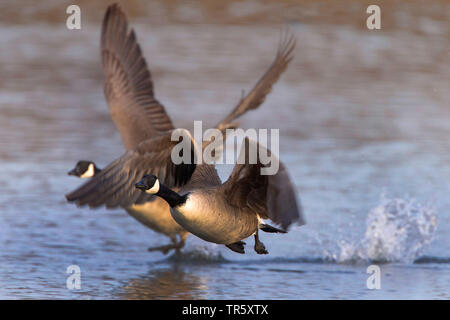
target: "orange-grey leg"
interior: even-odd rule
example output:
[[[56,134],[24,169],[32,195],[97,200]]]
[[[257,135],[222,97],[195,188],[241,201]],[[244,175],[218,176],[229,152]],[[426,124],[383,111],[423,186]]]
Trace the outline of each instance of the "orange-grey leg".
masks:
[[[180,235],[180,241],[178,241],[176,235],[170,237],[172,242],[172,244],[165,245],[163,246],[159,246],[148,248],[149,253],[150,252],[155,251],[160,251],[164,254],[166,254],[170,252],[170,250],[176,250],[178,253],[180,249],[184,247],[185,243],[188,233],[184,233],[186,234]]]
[[[268,254],[268,252],[265,247],[265,245],[259,240],[258,229],[254,235],[255,242],[254,246],[254,250],[259,254]]]

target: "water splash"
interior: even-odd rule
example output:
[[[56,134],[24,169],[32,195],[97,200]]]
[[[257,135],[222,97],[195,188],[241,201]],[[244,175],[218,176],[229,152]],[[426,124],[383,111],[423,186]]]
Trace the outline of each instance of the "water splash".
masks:
[[[339,246],[340,251],[339,255],[333,257],[338,263],[353,263],[361,261],[382,262],[401,262],[410,263],[420,256],[430,243],[437,226],[437,220],[435,209],[431,206],[422,205],[414,199],[410,198],[403,199],[399,198],[390,199],[382,194],[380,204],[369,212],[366,222],[366,231],[363,239],[358,242],[354,243],[342,241]]]

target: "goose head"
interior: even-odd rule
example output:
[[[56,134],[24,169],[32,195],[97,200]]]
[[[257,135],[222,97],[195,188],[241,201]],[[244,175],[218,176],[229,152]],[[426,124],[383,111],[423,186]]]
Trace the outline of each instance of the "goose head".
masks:
[[[90,161],[81,160],[76,164],[75,168],[74,168],[68,172],[68,175],[71,175],[76,176],[80,178],[90,178],[94,176],[99,170],[96,166],[94,162]]]
[[[135,184],[135,187],[149,194],[157,194],[160,190],[160,183],[158,178],[154,175],[150,174],[151,175],[145,175],[139,182]]]

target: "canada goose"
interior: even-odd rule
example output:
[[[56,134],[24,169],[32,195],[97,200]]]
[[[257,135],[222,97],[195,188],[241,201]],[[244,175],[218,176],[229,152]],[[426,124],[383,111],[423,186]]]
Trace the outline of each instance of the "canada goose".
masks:
[[[155,198],[143,204],[137,205],[133,205],[125,209],[128,214],[144,225],[156,232],[164,234],[171,238],[172,244],[148,248],[148,251],[160,251],[166,255],[171,249],[179,250],[183,247],[189,233],[173,220],[170,214],[168,204],[159,198]],[[76,176],[80,178],[91,178],[101,171],[93,161],[81,160],[76,165],[74,169],[70,170],[67,174]]]
[[[117,193],[123,204],[139,203],[147,198],[155,195],[165,200],[170,205],[170,212],[174,220],[188,231],[204,240],[224,245],[236,252],[245,253],[243,240],[251,235],[255,236],[255,251],[260,254],[266,254],[267,250],[259,239],[258,229],[268,232],[285,232],[293,222],[304,223],[302,212],[296,201],[295,192],[284,165],[280,162],[278,172],[272,176],[261,175],[260,169],[266,166],[258,158],[256,164],[250,164],[248,159],[235,166],[228,180],[222,184],[214,166],[209,164],[196,165],[194,161],[177,165],[170,161],[172,148],[177,144],[168,137],[161,136],[144,142],[135,150],[124,154],[86,184],[67,197],[81,204],[93,202],[92,198],[107,197],[112,193]],[[246,139],[239,157],[247,155],[251,141]],[[175,180],[181,182],[181,188],[176,191],[167,186],[166,182],[173,184]],[[190,138],[195,150],[199,150],[188,130],[177,129]],[[269,219],[280,225],[282,230],[264,223],[261,219]],[[126,175],[120,173],[124,167],[130,173]],[[137,177],[144,177],[135,183]],[[111,178],[115,183],[110,183]]]
[[[159,160],[152,157],[159,155],[153,150],[147,150],[146,145],[169,139],[174,127],[163,106],[155,99],[151,75],[138,43],[133,29],[129,30],[126,17],[118,5],[114,4],[108,7],[103,21],[101,41],[103,69],[105,74],[105,94],[112,119],[116,126],[129,156],[141,155],[145,162]],[[137,163],[128,161],[117,163],[118,167],[111,170],[110,166],[95,174],[90,181],[66,196],[67,200],[82,205],[88,205],[93,208],[104,205],[108,208],[124,207],[128,213],[147,226],[170,237],[173,244],[149,249],[150,251],[159,250],[165,253],[172,249],[183,248],[188,232],[172,219],[168,204],[159,197],[134,193],[134,184],[140,180],[145,173],[132,174]],[[287,34],[281,39],[275,60],[247,96],[243,97],[227,117],[215,127],[222,131],[238,126],[233,121],[248,111],[259,107],[292,58],[292,52],[295,46],[295,39]],[[159,176],[166,186],[176,191],[189,181],[189,177],[172,179],[173,175],[169,172],[162,172]],[[169,164],[158,162],[163,171],[173,168]],[[124,193],[133,193],[134,199],[123,199]],[[183,170],[184,166],[179,166],[176,170]],[[125,184],[123,179],[130,179]]]

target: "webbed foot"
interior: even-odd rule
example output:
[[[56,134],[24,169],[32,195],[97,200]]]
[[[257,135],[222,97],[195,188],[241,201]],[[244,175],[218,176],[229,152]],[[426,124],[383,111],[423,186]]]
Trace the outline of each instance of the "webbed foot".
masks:
[[[245,249],[244,247],[246,243],[242,241],[239,241],[234,243],[226,245],[226,247],[227,247],[233,251],[241,254],[245,254]]]
[[[257,243],[255,240],[254,250],[259,254],[268,254],[268,252],[265,247],[265,246],[262,242],[258,241]]]
[[[148,248],[148,250],[149,252],[158,251],[162,252],[165,255],[171,251],[169,250],[178,249],[178,245],[177,247],[176,244],[169,244],[169,245],[153,247]]]
[[[254,250],[259,254],[268,254],[268,251],[266,249],[264,244],[259,240],[259,235],[257,230],[256,233],[254,235],[255,242],[254,246]]]
[[[156,251],[160,251],[165,255],[171,251],[172,250],[176,250],[177,253],[180,253],[180,250],[184,247],[186,239],[188,235],[188,233],[184,233],[179,235],[180,240],[178,242],[176,237],[172,237],[172,244],[170,244],[162,246],[152,247],[148,248],[148,251],[151,252]]]

